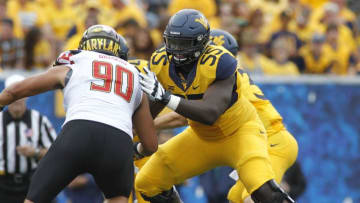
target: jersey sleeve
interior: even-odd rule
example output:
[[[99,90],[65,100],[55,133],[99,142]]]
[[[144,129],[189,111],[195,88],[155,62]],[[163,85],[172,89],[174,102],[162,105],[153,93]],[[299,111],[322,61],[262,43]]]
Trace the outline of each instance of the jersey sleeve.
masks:
[[[226,53],[222,55],[219,60],[216,71],[216,80],[223,80],[229,77],[235,73],[237,65],[237,60],[232,56],[228,53]]]
[[[54,63],[53,66],[64,65],[72,65],[74,64],[74,60],[72,60],[72,57],[77,54],[80,53],[80,50],[68,50],[70,51],[65,51],[60,54]]]

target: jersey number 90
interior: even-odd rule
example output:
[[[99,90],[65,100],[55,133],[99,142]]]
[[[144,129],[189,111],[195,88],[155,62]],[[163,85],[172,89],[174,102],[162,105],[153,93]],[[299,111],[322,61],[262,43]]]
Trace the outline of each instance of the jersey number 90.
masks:
[[[123,98],[128,102],[130,102],[133,92],[133,73],[127,69],[117,64],[114,71],[113,69],[113,65],[110,63],[102,61],[93,61],[92,68],[92,75],[94,78],[103,80],[103,85],[99,85],[92,82],[91,83],[90,89],[94,91],[99,91],[109,93],[112,91],[113,82],[115,84],[114,93],[119,96]],[[105,71],[103,74],[101,70],[102,67]],[[115,72],[115,79],[113,73]]]

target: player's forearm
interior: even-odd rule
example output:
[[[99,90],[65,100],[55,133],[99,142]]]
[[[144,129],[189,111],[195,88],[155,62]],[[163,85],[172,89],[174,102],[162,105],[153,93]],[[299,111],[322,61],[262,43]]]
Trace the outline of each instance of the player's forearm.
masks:
[[[202,100],[189,100],[181,99],[179,104],[175,111],[181,115],[192,120],[208,125],[210,125],[214,124],[219,117],[220,117],[221,113],[220,109],[213,105],[209,104],[206,102]]]
[[[1,106],[5,106],[10,104],[15,101],[22,98],[34,95],[30,89],[31,89],[31,79],[30,82],[26,81],[30,79],[28,79],[21,82],[15,84],[3,90],[0,94],[0,104]]]
[[[181,98],[177,96],[171,95],[167,107],[173,110],[183,116],[192,120],[208,125],[212,125],[217,119],[219,117],[221,113],[220,114],[216,107],[217,106],[209,105],[205,102],[201,100],[186,100]],[[159,102],[158,102],[156,103],[163,104]]]
[[[154,120],[154,124],[156,129],[166,129],[179,127],[187,125],[187,121],[185,117],[182,116],[175,112],[171,112],[164,115],[158,117]]]
[[[157,149],[158,146],[156,134],[156,130],[154,126],[153,120],[150,113],[148,100],[146,96],[144,94],[142,100],[142,101],[138,109],[134,114],[133,117],[133,124],[141,143],[144,148],[144,151],[146,151],[146,154],[150,154],[154,153]]]
[[[158,80],[154,73],[147,70],[145,74],[140,73],[141,78],[140,83],[144,92],[146,92],[150,99],[157,102],[167,106],[167,107],[184,116],[191,119],[208,125],[212,125],[229,106],[232,96],[233,87],[235,82],[235,75],[232,75],[227,78],[223,80],[218,80],[212,83],[204,94],[202,100],[186,100],[179,97],[175,95],[172,95],[170,91],[166,91]]]
[[[10,104],[15,101],[22,98],[31,96],[42,93],[47,91],[56,89],[64,86],[64,79],[67,73],[70,69],[65,66],[59,66],[50,69],[45,72],[28,78],[20,82],[14,84],[5,89],[0,95],[0,106],[4,106]]]
[[[159,102],[151,101],[149,98],[149,102],[150,110],[153,120],[165,107],[165,105]]]
[[[15,95],[10,91],[6,89],[4,90],[0,93],[0,106],[5,106],[11,103],[16,100],[15,97]]]
[[[232,94],[233,88],[235,81],[235,76],[231,76],[226,79],[217,81],[210,85],[201,100],[189,100],[181,99],[175,95],[171,95],[167,104],[167,106],[189,119],[197,121],[204,124],[211,125],[215,123],[218,119],[226,110],[229,106],[232,98]]]
[[[34,89],[34,83],[38,82],[36,79],[32,78],[28,78],[28,79],[10,86],[4,90],[0,93],[0,105],[3,106],[10,104],[15,101],[22,98],[35,95],[35,94],[42,93],[41,89]],[[44,89],[44,90],[48,89],[48,87],[42,89]]]

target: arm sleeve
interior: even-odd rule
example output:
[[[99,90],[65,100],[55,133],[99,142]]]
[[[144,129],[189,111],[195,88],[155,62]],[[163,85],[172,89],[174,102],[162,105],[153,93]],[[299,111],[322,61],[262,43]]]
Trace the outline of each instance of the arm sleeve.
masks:
[[[227,53],[221,56],[217,65],[216,74],[216,80],[223,80],[229,77],[235,73],[237,65],[237,61],[234,57]]]
[[[40,128],[42,136],[40,137],[42,145],[42,147],[49,148],[56,138],[56,132],[52,126],[52,125],[48,119],[47,117],[43,116],[42,122]]]

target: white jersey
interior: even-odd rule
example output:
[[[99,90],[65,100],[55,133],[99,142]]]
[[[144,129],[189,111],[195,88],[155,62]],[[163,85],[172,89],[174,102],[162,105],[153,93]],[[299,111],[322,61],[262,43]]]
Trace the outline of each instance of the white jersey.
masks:
[[[67,51],[61,54],[55,63],[71,67],[72,73],[63,90],[64,94],[64,105],[66,113],[66,118],[64,124],[72,120],[81,119],[99,122],[115,127],[127,133],[132,139],[132,115],[141,103],[142,95],[142,91],[140,86],[138,73],[135,67],[127,62],[117,57],[112,56],[90,51]]]

